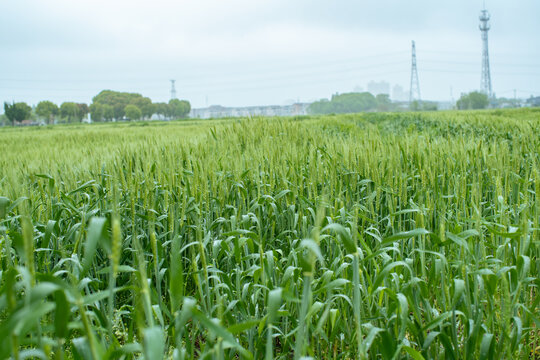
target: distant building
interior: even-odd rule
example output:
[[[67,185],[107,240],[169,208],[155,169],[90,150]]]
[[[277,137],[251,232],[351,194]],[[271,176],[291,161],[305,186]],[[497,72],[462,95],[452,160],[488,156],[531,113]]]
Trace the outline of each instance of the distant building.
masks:
[[[377,82],[373,81],[370,81],[367,86],[367,91],[374,95],[383,94],[390,95],[390,84],[384,81]]]
[[[393,86],[392,91],[391,100],[397,102],[406,101],[410,100],[409,99],[408,93],[404,90],[402,86],[396,84],[396,85]]]
[[[295,104],[282,106],[277,105],[265,106],[235,107],[224,107],[219,105],[215,105],[205,108],[192,109],[189,115],[192,118],[208,119],[211,118],[238,117],[261,116],[286,116],[307,115],[307,110],[310,103],[293,103]]]
[[[363,87],[358,85],[359,86],[355,86],[353,90],[353,91],[357,93],[361,93],[364,92],[364,88]]]

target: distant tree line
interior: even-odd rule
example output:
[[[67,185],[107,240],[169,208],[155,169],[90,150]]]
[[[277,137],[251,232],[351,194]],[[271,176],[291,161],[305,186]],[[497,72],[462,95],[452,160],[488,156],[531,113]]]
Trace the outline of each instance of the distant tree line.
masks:
[[[25,120],[34,120],[39,119],[48,124],[59,122],[71,123],[81,122],[89,113],[93,122],[149,119],[155,114],[164,120],[186,118],[191,110],[191,104],[185,100],[172,99],[167,103],[163,102],[153,103],[150,98],[137,93],[120,92],[108,90],[103,90],[93,98],[91,106],[83,103],[65,102],[58,106],[50,101],[40,101],[34,109],[24,102],[4,103],[4,113],[2,117],[12,124],[20,123]],[[324,99],[312,103],[308,109],[310,114],[350,113],[372,111],[394,111],[399,109],[392,103],[387,94],[380,94],[376,96],[368,92],[360,93],[346,93],[333,95],[330,100]],[[459,110],[473,109],[483,109],[489,106],[489,100],[486,94],[475,91],[462,95],[455,105]],[[409,106],[409,110],[418,111],[424,111],[437,110],[437,104],[433,102],[423,102],[414,101]]]
[[[352,93],[336,94],[332,96],[330,100],[324,99],[314,102],[309,106],[308,111],[312,114],[351,113],[376,111],[385,112],[389,111],[404,110],[391,101],[388,94],[379,94],[375,96],[368,92],[362,92],[360,93],[354,92]],[[433,102],[413,102],[410,107],[410,110],[417,111],[421,110],[426,111],[437,110],[437,104]]]
[[[15,122],[21,122],[26,119],[30,118],[32,112],[32,108],[22,101],[17,103],[11,103],[13,104],[4,103],[4,113],[7,118],[12,124]]]
[[[64,102],[59,106],[50,101],[40,101],[34,109],[24,102],[4,103],[4,116],[10,124],[21,123],[25,120],[40,120],[48,124],[61,123],[72,123],[81,122],[89,114],[93,122],[150,119],[155,113],[162,119],[167,120],[181,118],[186,118],[191,110],[191,104],[185,100],[172,99],[167,103],[162,102],[154,103],[148,98],[136,93],[120,92],[105,90],[94,97],[89,107],[86,103]]]
[[[172,99],[167,103],[153,103],[150,98],[144,97],[140,94],[135,93],[119,92],[108,90],[104,90],[93,98],[93,102],[90,106],[90,112],[92,120],[98,122],[105,121],[120,120],[126,118],[130,120],[149,119],[154,113],[164,119],[181,118],[185,118],[191,110],[191,106],[189,102],[185,100]]]
[[[462,94],[460,98],[457,102],[456,105],[459,110],[478,109],[484,109],[488,107],[489,103],[489,99],[487,95],[478,91],[474,91],[466,94]]]
[[[361,93],[352,93],[336,94],[332,96],[330,100],[324,99],[314,102],[309,106],[308,111],[313,114],[347,113],[361,112],[366,111],[376,111],[378,104],[377,98],[369,92],[363,92]],[[389,103],[388,95],[378,96],[382,100],[381,105],[385,105],[387,99]]]
[[[438,106],[436,102],[430,101],[421,101],[415,100],[409,103],[409,110],[414,111],[436,111],[438,110]]]

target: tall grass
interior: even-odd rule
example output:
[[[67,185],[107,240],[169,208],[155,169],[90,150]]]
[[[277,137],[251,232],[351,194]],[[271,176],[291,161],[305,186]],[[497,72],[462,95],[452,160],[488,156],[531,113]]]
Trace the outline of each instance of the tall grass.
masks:
[[[515,111],[413,114],[379,114],[170,123],[135,126],[124,124],[33,129],[1,129],[0,138],[0,358],[151,359],[309,358],[326,359],[471,359],[540,357],[539,235],[540,225],[540,111]]]

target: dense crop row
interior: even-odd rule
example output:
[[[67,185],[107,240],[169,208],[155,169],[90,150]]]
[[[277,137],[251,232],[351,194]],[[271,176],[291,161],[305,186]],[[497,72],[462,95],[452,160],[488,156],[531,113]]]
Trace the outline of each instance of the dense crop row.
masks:
[[[309,357],[320,359],[409,358],[479,359],[528,357],[540,354],[539,256],[540,248],[540,112],[528,111],[330,116],[317,118],[236,120],[200,123],[173,123],[144,126],[112,125],[0,131],[0,358],[56,358],[101,359],[132,358],[283,359]]]

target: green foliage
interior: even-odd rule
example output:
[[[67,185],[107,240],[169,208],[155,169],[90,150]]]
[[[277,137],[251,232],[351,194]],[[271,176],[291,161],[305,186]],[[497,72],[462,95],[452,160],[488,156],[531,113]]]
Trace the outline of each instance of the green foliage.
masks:
[[[409,108],[412,111],[437,111],[438,109],[437,103],[435,102],[425,101],[421,101],[415,100],[410,103]]]
[[[78,114],[79,120],[80,121],[85,118],[86,118],[89,112],[89,108],[87,104],[83,103],[77,103],[78,110]]]
[[[100,122],[104,121],[105,117],[104,116],[104,107],[105,105],[98,103],[92,103],[89,108],[89,111],[91,116],[91,120],[94,122]]]
[[[388,94],[378,94],[377,96],[376,94],[377,110],[380,111],[388,111],[392,110],[392,104]]]
[[[103,114],[103,119],[106,121],[111,121],[114,119],[115,115],[115,111],[113,106],[108,104],[104,104],[103,106],[102,104]]]
[[[125,116],[132,119],[135,119],[124,111],[129,104],[135,106],[140,110],[141,114],[136,119],[149,119],[152,115],[156,113],[168,119],[173,118],[186,118],[191,109],[189,101],[173,99],[168,103],[152,103],[151,99],[136,93],[119,92],[108,90],[104,90],[93,98],[93,103],[90,108],[91,112],[96,114],[91,117],[98,119],[103,119],[110,122],[112,119],[121,120]],[[129,109],[133,109],[131,106]]]
[[[171,99],[169,102],[169,113],[170,117],[175,118],[186,118],[189,113],[191,109],[191,105],[188,101],[175,99]]]
[[[409,108],[412,111],[420,111],[421,109],[421,103],[417,100],[415,100],[410,103]]]
[[[73,102],[65,102],[60,105],[60,116],[68,122],[73,122],[77,120],[78,120],[79,116],[78,114],[79,110],[77,104]]]
[[[127,105],[124,110],[126,117],[130,119],[131,120],[138,120],[141,118],[142,114],[141,110],[137,107],[137,106],[129,104],[131,105]]]
[[[11,105],[5,102],[4,105],[4,111],[5,115],[12,124],[16,122],[22,122],[22,121],[30,118],[32,112],[32,108],[24,102],[12,103]]]
[[[308,108],[308,112],[312,114],[328,114],[332,113],[333,103],[332,105],[328,99],[321,99],[321,100],[311,103]]]
[[[122,119],[125,115],[125,109],[127,105],[132,104],[136,101],[143,98],[141,94],[124,92],[118,92],[110,90],[103,90],[97,95],[93,98],[93,104],[110,105],[113,109],[113,118],[117,120]]]
[[[139,98],[142,98],[142,95],[137,93],[120,92],[109,90],[103,90],[97,95],[93,98],[93,103],[107,104],[113,106],[119,103],[125,106],[129,104]]]
[[[38,116],[45,119],[49,125],[54,123],[54,117],[59,114],[59,109],[57,105],[50,101],[42,101],[38,103],[38,104],[35,111]]]
[[[467,94],[462,94],[460,98],[457,102],[457,108],[461,110],[480,109],[486,109],[489,104],[489,100],[487,95],[478,91],[474,91]]]
[[[171,114],[171,109],[168,103],[156,103],[155,106],[155,110],[157,114],[161,116],[165,119],[170,119],[172,115]]]
[[[438,110],[438,106],[436,102],[432,102],[424,101],[422,104],[422,109],[425,111],[436,111]]]
[[[144,97],[140,97],[135,99],[130,102],[131,105],[135,105],[141,112],[141,116],[139,116],[139,119],[142,115],[142,117],[147,119],[151,117],[156,111],[156,106],[152,102],[150,98]],[[126,112],[126,116],[131,117],[127,115],[127,113]]]
[[[72,102],[63,102],[60,107],[60,114],[63,119],[69,123],[74,122],[80,122],[85,115],[86,115],[85,110],[86,112],[85,104],[79,104]]]
[[[377,107],[377,100],[370,92],[365,92],[361,93],[349,93],[333,95],[331,100],[329,101],[325,99],[312,103],[309,107],[309,112],[313,114],[347,113],[352,113],[375,110]],[[380,100],[382,101],[381,105],[382,107],[386,106],[386,101],[389,98],[381,97]]]
[[[293,119],[260,118],[229,121],[196,121],[59,126],[52,128],[0,128],[0,337],[0,359],[171,359],[515,359],[538,358],[540,242],[540,122],[537,109],[504,111],[420,113],[373,113]]]

